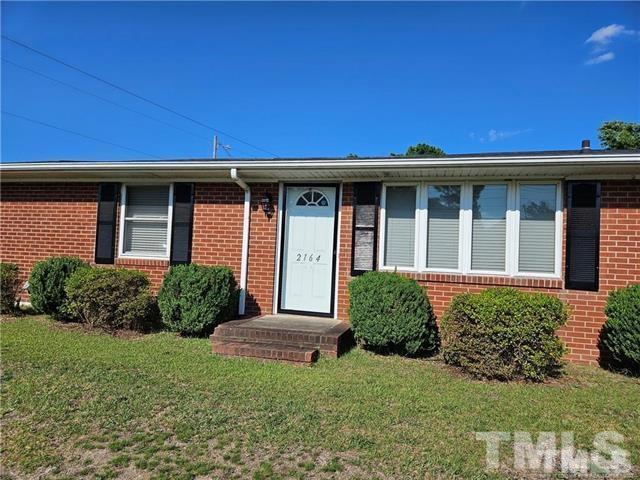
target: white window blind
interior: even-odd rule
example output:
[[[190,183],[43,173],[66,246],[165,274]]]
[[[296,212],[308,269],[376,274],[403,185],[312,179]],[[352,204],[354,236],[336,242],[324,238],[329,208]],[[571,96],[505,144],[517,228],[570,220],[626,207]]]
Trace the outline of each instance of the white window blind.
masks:
[[[126,198],[123,243],[123,253],[128,254],[146,256],[165,256],[169,253],[167,248],[168,240],[168,234],[169,186],[155,186],[128,186],[126,190]]]
[[[507,186],[502,184],[487,185],[473,185],[472,212],[472,237],[471,270],[494,271],[500,272],[505,271],[506,232]]]
[[[520,272],[553,273],[555,268],[555,236],[556,184],[521,184],[519,206],[520,213],[519,234],[519,253],[518,268]]]
[[[416,186],[391,186],[386,188],[385,223],[385,266],[414,267],[415,253],[415,237],[416,227],[415,223],[416,203]]]
[[[430,185],[428,189],[427,248],[427,268],[436,268],[457,269],[459,265],[459,225],[460,199],[461,189],[459,185]]]

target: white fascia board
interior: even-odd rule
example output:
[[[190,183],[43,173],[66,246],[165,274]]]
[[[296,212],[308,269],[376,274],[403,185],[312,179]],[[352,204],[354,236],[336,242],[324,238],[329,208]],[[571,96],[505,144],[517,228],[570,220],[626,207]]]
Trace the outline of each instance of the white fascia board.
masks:
[[[385,168],[401,169],[461,167],[522,166],[621,166],[638,165],[640,170],[640,154],[630,154],[592,155],[586,154],[549,156],[512,156],[437,158],[433,159],[396,157],[386,158],[349,160],[343,159],[273,160],[192,161],[122,162],[99,162],[65,163],[50,162],[38,163],[8,163],[0,164],[0,173],[39,173],[55,172],[67,174],[71,177],[79,177],[83,174],[93,174],[108,173],[115,174],[159,172],[167,174],[184,174],[190,171],[209,172],[248,169],[252,171],[287,170],[298,170],[303,169],[307,171],[340,170],[359,169],[366,177],[366,170]]]

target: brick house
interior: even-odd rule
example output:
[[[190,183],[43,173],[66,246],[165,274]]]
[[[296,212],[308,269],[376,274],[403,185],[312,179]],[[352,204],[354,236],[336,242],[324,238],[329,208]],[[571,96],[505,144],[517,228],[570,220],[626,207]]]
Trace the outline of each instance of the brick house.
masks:
[[[190,262],[231,266],[242,289],[239,310],[245,317],[281,313],[348,320],[348,281],[355,275],[374,269],[402,272],[426,287],[437,316],[441,315],[453,295],[499,285],[552,294],[567,302],[573,311],[570,321],[559,333],[570,349],[569,359],[589,364],[598,360],[597,336],[605,319],[603,309],[609,291],[640,281],[640,151],[591,151],[585,142],[582,150],[460,155],[432,158],[287,159],[5,163],[1,165],[0,254],[2,261],[17,263],[25,279],[35,261],[51,256],[74,255],[93,263],[139,269],[148,273],[156,290],[170,265]]]

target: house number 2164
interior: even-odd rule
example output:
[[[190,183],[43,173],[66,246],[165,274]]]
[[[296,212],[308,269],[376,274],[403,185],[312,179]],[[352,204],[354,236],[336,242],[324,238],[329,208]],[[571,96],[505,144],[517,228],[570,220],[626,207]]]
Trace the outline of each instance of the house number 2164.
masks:
[[[320,255],[314,256],[314,254],[306,254],[298,253],[297,256],[296,261],[299,262],[319,262],[321,257]]]

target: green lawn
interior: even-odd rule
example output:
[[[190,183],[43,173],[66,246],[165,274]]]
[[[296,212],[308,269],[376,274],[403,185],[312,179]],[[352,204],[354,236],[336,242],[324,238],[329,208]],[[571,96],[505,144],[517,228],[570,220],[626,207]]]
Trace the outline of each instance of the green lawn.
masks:
[[[569,366],[565,378],[541,385],[521,383],[505,384],[471,380],[435,361],[376,356],[356,349],[338,360],[323,359],[313,368],[213,356],[207,339],[184,339],[165,333],[125,338],[83,331],[77,326],[59,325],[41,316],[3,320],[0,326],[2,352],[2,462],[6,478],[146,478],[418,478],[493,478],[484,471],[485,443],[476,441],[474,431],[574,431],[578,446],[590,447],[595,433],[611,429],[623,434],[634,465],[640,463],[640,382],[594,368]]]

